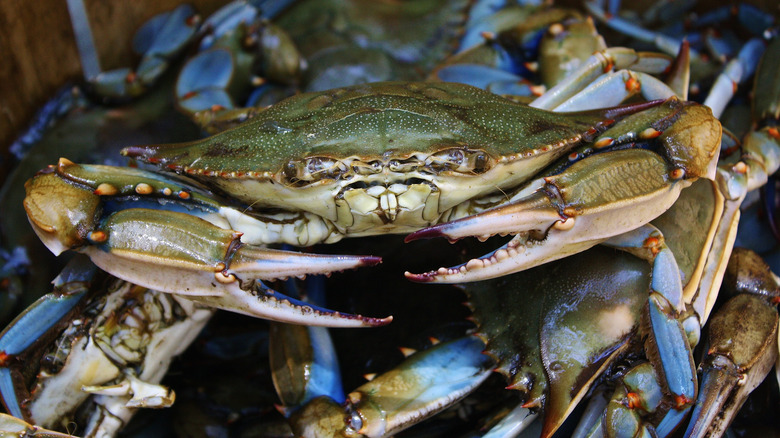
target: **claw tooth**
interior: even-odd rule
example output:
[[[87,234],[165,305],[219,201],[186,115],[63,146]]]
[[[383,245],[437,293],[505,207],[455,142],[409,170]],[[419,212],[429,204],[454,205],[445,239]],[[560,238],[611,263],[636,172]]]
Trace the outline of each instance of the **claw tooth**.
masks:
[[[446,268],[442,267],[437,270],[437,274],[441,275],[445,275],[449,273],[450,270]]]
[[[465,269],[468,270],[477,269],[475,268],[483,267],[483,263],[481,260],[477,259],[470,259],[465,266]]]
[[[491,236],[486,234],[484,235],[477,236],[477,238],[480,242],[484,242],[488,240],[490,237]]]
[[[408,357],[416,353],[416,349],[405,347],[399,347],[399,349],[404,356],[404,357]]]
[[[496,251],[494,255],[497,261],[501,261],[507,259],[509,256],[508,250],[501,248]]]

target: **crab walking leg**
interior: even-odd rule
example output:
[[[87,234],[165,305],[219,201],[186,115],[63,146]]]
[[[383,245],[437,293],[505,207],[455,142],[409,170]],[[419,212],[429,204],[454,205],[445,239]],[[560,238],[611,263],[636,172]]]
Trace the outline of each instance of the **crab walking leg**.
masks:
[[[715,116],[720,117],[724,109],[735,93],[738,85],[743,82],[748,78],[752,78],[757,65],[765,48],[764,41],[759,38],[755,38],[748,41],[742,48],[737,56],[729,62],[717,78],[704,103],[707,106],[711,108]]]
[[[748,250],[736,249],[730,259],[723,285],[723,292],[733,297],[723,305],[711,319],[709,326],[709,350],[701,366],[703,371],[702,386],[686,435],[691,437],[718,436],[724,433],[748,396],[766,377],[777,359],[778,315],[776,307],[780,300],[780,282],[759,256]]]
[[[516,272],[587,249],[611,237],[631,230],[648,222],[664,212],[676,201],[681,190],[700,177],[711,179],[715,177],[717,151],[721,136],[721,127],[707,108],[671,99],[667,103],[641,115],[630,116],[593,141],[594,148],[606,145],[645,142],[661,149],[660,154],[646,149],[624,149],[607,151],[576,160],[561,172],[532,182],[504,204],[471,216],[423,229],[407,236],[407,241],[423,238],[444,237],[452,240],[470,236],[488,237],[499,234],[516,234],[512,240],[494,252],[456,267],[440,269],[421,274],[406,274],[411,280],[425,282],[458,282],[482,280]],[[643,117],[659,117],[665,121],[661,124],[654,124]]]
[[[755,97],[753,106],[752,117],[758,127],[746,136],[743,143],[743,155],[742,159],[748,166],[748,191],[766,183],[768,176],[775,172],[780,165],[780,77],[777,73],[780,69],[780,37],[776,37],[768,46],[759,64],[753,92]]]
[[[577,429],[589,430],[585,437],[612,436],[640,436],[644,437],[657,436],[663,437],[669,434],[662,429],[655,428],[656,435],[652,435],[640,414],[654,414],[661,406],[664,396],[657,374],[649,362],[643,362],[626,373],[618,384],[599,418],[590,418],[591,424],[580,424]]]
[[[651,415],[661,420],[654,428],[658,436],[668,436],[687,414],[691,407],[697,390],[695,368],[688,339],[698,339],[698,333],[688,334],[680,321],[680,311],[684,308],[682,285],[676,261],[658,229],[651,225],[646,225],[634,231],[606,241],[605,245],[620,249],[648,261],[652,266],[650,294],[642,317],[644,321],[639,327],[647,328],[645,350],[651,361],[636,366],[623,376],[609,402],[605,404],[602,396],[599,401],[588,408],[589,415],[578,426],[577,436],[650,436],[649,424],[643,417]],[[698,332],[699,326],[685,328]]]
[[[52,431],[27,423],[20,419],[4,413],[0,413],[0,436],[11,438],[12,437],[23,438],[27,437],[46,438],[78,438],[73,435]]]
[[[637,71],[653,74],[663,73],[670,66],[672,62],[670,57],[654,53],[639,52],[626,48],[610,48],[596,53],[583,62],[582,66],[531,103],[530,106],[541,109],[552,110],[564,104],[603,74],[614,70],[631,69]]]
[[[538,419],[539,413],[523,406],[523,403],[519,403],[497,423],[488,430],[485,434],[481,435],[482,438],[513,438],[528,430],[531,425]]]
[[[361,386],[347,396],[347,401],[342,405],[327,397],[316,398],[296,412],[290,419],[295,435],[305,437],[337,436],[340,432],[345,436],[357,436],[378,437],[390,436],[454,404],[482,383],[490,375],[492,362],[488,356],[482,354],[485,344],[477,338],[469,336],[440,344],[411,356],[397,367]]]
[[[356,327],[387,324],[390,320],[343,314],[303,303],[275,292],[256,281],[331,272],[380,263],[380,258],[365,256],[325,256],[269,249],[241,242],[242,233],[230,229],[228,220],[218,214],[223,207],[206,197],[206,193],[191,187],[184,189],[177,180],[133,169],[115,169],[107,176],[100,166],[79,166],[62,159],[59,164],[38,175],[26,185],[27,193],[24,205],[36,233],[52,252],[58,254],[67,249],[76,249],[88,255],[95,264],[115,276],[149,288],[185,296],[212,306],[259,317],[294,323]],[[160,192],[161,198],[149,197]]]
[[[670,37],[661,33],[645,29],[636,24],[621,18],[616,14],[606,12],[598,3],[591,1],[585,1],[584,6],[592,15],[612,29],[619,32],[645,42],[654,44],[662,51],[669,54],[673,54],[678,53],[680,46],[685,42],[679,39]],[[698,58],[698,54],[694,53],[694,56]]]
[[[281,411],[287,418],[301,406],[320,396],[327,396],[342,404],[345,399],[339,364],[334,345],[327,328],[271,322],[269,338],[269,358],[274,386],[281,401]],[[324,280],[322,276],[309,277],[305,282],[306,296],[308,301],[319,304],[325,299]],[[297,281],[292,279],[285,282],[285,291],[291,295],[300,295],[297,291]]]
[[[671,433],[683,419],[692,406],[697,390],[696,371],[688,339],[700,339],[698,325],[683,327],[679,314],[684,308],[683,292],[678,267],[673,253],[666,245],[660,232],[654,227],[648,224],[633,231],[609,240],[605,244],[631,253],[647,260],[652,264],[651,284],[647,307],[643,316],[644,322],[642,326],[648,329],[645,350],[666,393],[671,395],[671,405],[656,429],[660,437]],[[695,333],[686,333],[686,329],[695,331]]]
[[[670,87],[654,77],[642,72],[634,72],[627,69],[602,75],[572,98],[551,110],[559,112],[581,111],[618,105],[633,96],[639,94],[646,100],[668,99],[676,94]]]
[[[4,357],[0,369],[0,393],[10,413],[45,427],[59,427],[70,422],[75,411],[90,398],[91,404],[82,410],[90,424],[82,432],[87,436],[113,436],[142,407],[162,408],[170,406],[175,397],[173,391],[159,384],[167,370],[173,357],[183,352],[210,318],[215,310],[202,308],[183,298],[150,290],[115,279],[109,283],[85,256],[74,257],[56,280],[54,292],[41,298],[16,319],[0,336],[0,347]]]

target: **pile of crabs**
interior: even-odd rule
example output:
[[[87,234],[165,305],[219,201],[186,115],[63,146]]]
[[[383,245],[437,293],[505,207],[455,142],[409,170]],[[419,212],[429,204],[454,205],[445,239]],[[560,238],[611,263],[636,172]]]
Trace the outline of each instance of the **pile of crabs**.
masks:
[[[774,13],[752,6],[700,9],[690,2],[660,2],[639,13],[594,0],[578,10],[532,1],[233,1],[203,20],[187,5],[155,17],[139,30],[134,41],[141,63],[134,69],[88,73],[84,86],[61,93],[41,112],[31,130],[11,147],[21,160],[1,191],[3,322],[14,306],[31,304],[0,334],[0,394],[8,414],[0,417],[2,436],[84,436],[147,435],[272,437],[389,436],[720,436],[778,429],[778,388],[771,368],[777,368],[779,280],[755,250],[776,259],[774,173],[780,165],[780,46]],[[608,47],[596,27],[617,42]]]

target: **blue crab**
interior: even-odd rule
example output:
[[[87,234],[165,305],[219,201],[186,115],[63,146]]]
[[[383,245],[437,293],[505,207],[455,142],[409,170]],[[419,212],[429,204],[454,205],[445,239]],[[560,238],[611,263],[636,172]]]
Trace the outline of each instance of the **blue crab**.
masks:
[[[683,188],[700,176],[713,176],[721,127],[704,107],[672,100],[595,112],[563,115],[534,110],[471,87],[455,84],[379,83],[305,94],[284,101],[239,127],[201,141],[171,146],[128,147],[124,153],[209,184],[241,203],[219,201],[199,185],[179,177],[137,169],[118,169],[61,162],[29,181],[24,205],[37,234],[54,253],[79,248],[110,273],[150,288],[182,294],[229,309],[282,320],[315,323],[314,314],[326,316],[324,323],[379,324],[389,321],[349,317],[286,303],[253,281],[334,271],[379,262],[376,258],[304,255],[262,248],[261,244],[284,243],[305,246],[352,236],[408,232],[500,205],[478,217],[512,221],[507,225],[490,224],[486,227],[460,228],[451,237],[505,233],[517,234],[514,240],[476,264],[472,262],[456,269],[411,278],[472,281],[517,271],[579,251],[647,222],[668,208]],[[616,186],[600,194],[587,189],[604,175],[594,169],[613,168],[613,180],[636,179],[636,185]],[[573,149],[588,144],[614,143],[613,150],[567,160]],[[620,149],[621,139],[646,141],[661,153],[638,148]],[[567,162],[541,178],[533,178],[539,170],[563,157]],[[427,228],[411,236],[430,236],[440,228]],[[289,307],[288,317],[265,309]],[[496,189],[508,194],[509,203],[494,195]],[[182,239],[193,242],[183,248]]]
[[[526,268],[588,248],[622,231],[633,230],[670,207],[683,187],[700,177],[715,180],[715,158],[719,134],[717,121],[698,106],[673,101],[570,116],[566,124],[465,86],[446,84],[397,83],[352,87],[295,97],[259,114],[249,125],[191,145],[202,154],[188,161],[190,150],[152,147],[126,148],[126,153],[153,164],[161,164],[185,176],[75,164],[63,160],[31,181],[27,207],[37,231],[55,252],[79,246],[99,264],[122,277],[174,293],[193,294],[202,303],[280,320],[329,325],[380,325],[390,319],[344,315],[285,297],[254,281],[355,267],[379,262],[374,257],[321,257],[269,250],[260,245],[284,242],[299,246],[338,240],[343,236],[413,232],[411,239],[443,235],[454,239],[469,235],[481,237],[496,233],[521,234],[503,248],[457,267],[408,276],[414,280],[458,282],[484,278]],[[653,166],[658,186],[640,195],[630,190],[615,205],[620,212],[642,210],[620,229],[614,228],[599,199],[585,198],[577,205],[567,204],[570,191],[588,187],[589,168],[602,169],[606,163],[619,163],[623,156]],[[278,161],[260,159],[263,155],[249,154],[261,167],[243,168],[225,156],[239,156],[253,146],[243,139],[250,130],[272,138],[293,138],[322,148],[316,153],[296,151]],[[464,129],[491,111],[504,111],[522,121],[500,132],[520,131],[545,141],[521,154],[506,147],[512,139],[485,146],[486,131]],[[356,149],[327,150],[327,143],[359,145],[368,135],[378,134],[380,150],[366,155]],[[530,219],[521,229],[501,226],[525,205],[532,205]],[[681,137],[709,144],[691,163],[676,147],[691,145]],[[369,126],[361,136],[344,136],[338,127],[365,120]],[[166,258],[148,248],[138,236],[161,237]],[[425,149],[403,149],[403,139],[429,135]],[[626,146],[634,142],[668,149],[661,156]],[[386,134],[404,123],[416,126],[407,137]],[[184,238],[204,244],[197,253],[179,245]],[[245,186],[254,176],[263,196],[250,195]],[[651,198],[660,195],[641,209],[631,208],[636,197]],[[321,265],[315,269],[292,267],[290,260]],[[61,211],[74,212],[84,207],[82,218],[56,216]],[[542,131],[553,124],[561,130],[553,135]],[[424,123],[433,113],[440,125]],[[588,225],[589,221],[605,225],[606,231]],[[481,347],[472,340],[467,348],[476,351]],[[530,258],[529,262],[516,262],[515,255]],[[197,275],[179,274],[181,266]],[[224,145],[238,141],[238,151]],[[206,181],[225,175],[212,186]],[[441,125],[454,128],[442,135]],[[528,164],[528,174],[516,176]],[[661,268],[653,276],[666,278]],[[380,427],[378,423],[367,422],[367,428]],[[434,108],[422,110],[424,100]],[[669,62],[661,58],[660,64],[664,70]],[[69,203],[66,211],[54,206]],[[655,264],[667,268],[667,261]]]

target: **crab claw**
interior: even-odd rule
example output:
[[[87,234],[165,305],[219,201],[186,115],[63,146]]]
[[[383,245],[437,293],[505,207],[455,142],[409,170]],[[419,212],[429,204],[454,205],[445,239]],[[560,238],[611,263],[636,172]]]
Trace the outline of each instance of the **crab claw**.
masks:
[[[765,379],[778,357],[778,314],[775,307],[780,298],[780,288],[776,279],[764,262],[755,253],[737,248],[731,257],[724,282],[724,291],[739,294],[730,299],[711,319],[709,325],[709,351],[701,366],[703,373],[702,384],[689,427],[685,437],[717,436],[724,433],[749,394]]]
[[[703,377],[701,388],[686,435],[691,437],[714,436],[724,433],[749,394],[762,382],[773,366],[777,357],[777,345],[778,315],[775,309],[756,296],[744,294],[731,299],[712,319],[710,325],[710,338],[711,346],[708,356],[702,365]]]
[[[310,274],[323,274],[377,264],[382,259],[370,256],[316,255],[270,249],[242,241],[243,233],[234,230],[227,219],[219,214],[224,208],[193,188],[181,186],[181,182],[137,169],[114,170],[109,174],[102,166],[81,166],[62,159],[59,164],[42,172],[26,184],[27,194],[24,205],[36,233],[51,251],[58,254],[67,249],[75,249],[87,255],[102,269],[124,280],[149,288],[180,295],[210,306],[263,318],[293,323],[345,327],[385,325],[392,318],[375,318],[344,314],[301,302],[269,289],[258,280],[273,280]]]
[[[452,240],[465,237],[512,233],[517,235],[496,251],[453,268],[443,268],[423,274],[406,274],[413,281],[453,282],[482,280],[520,271],[585,250],[615,235],[628,231],[648,222],[671,206],[685,184],[669,184],[663,176],[668,173],[666,163],[659,155],[643,150],[623,150],[591,157],[595,162],[584,163],[589,159],[577,163],[561,174],[539,181],[541,187],[531,194],[518,200],[473,216],[421,230],[408,236],[406,241],[442,236]],[[608,181],[629,181],[638,171],[646,178],[642,185],[629,184],[616,186]],[[611,171],[594,174],[586,164]],[[599,193],[589,190],[598,184],[604,189]],[[609,180],[601,181],[604,176]]]
[[[423,238],[444,237],[453,240],[471,236],[484,237],[501,234],[515,234],[514,238],[496,251],[458,266],[417,274],[405,273],[412,281],[451,283],[484,280],[520,271],[585,250],[609,238],[637,228],[663,213],[676,201],[681,190],[700,176],[711,177],[714,173],[721,127],[706,108],[672,99],[658,108],[659,116],[665,118],[665,126],[656,124],[644,130],[639,118],[627,118],[613,128],[622,136],[622,130],[642,130],[638,137],[646,136],[664,149],[661,154],[645,149],[620,149],[593,155],[575,162],[560,173],[533,181],[504,204],[471,216],[420,230],[407,236],[406,242]]]

